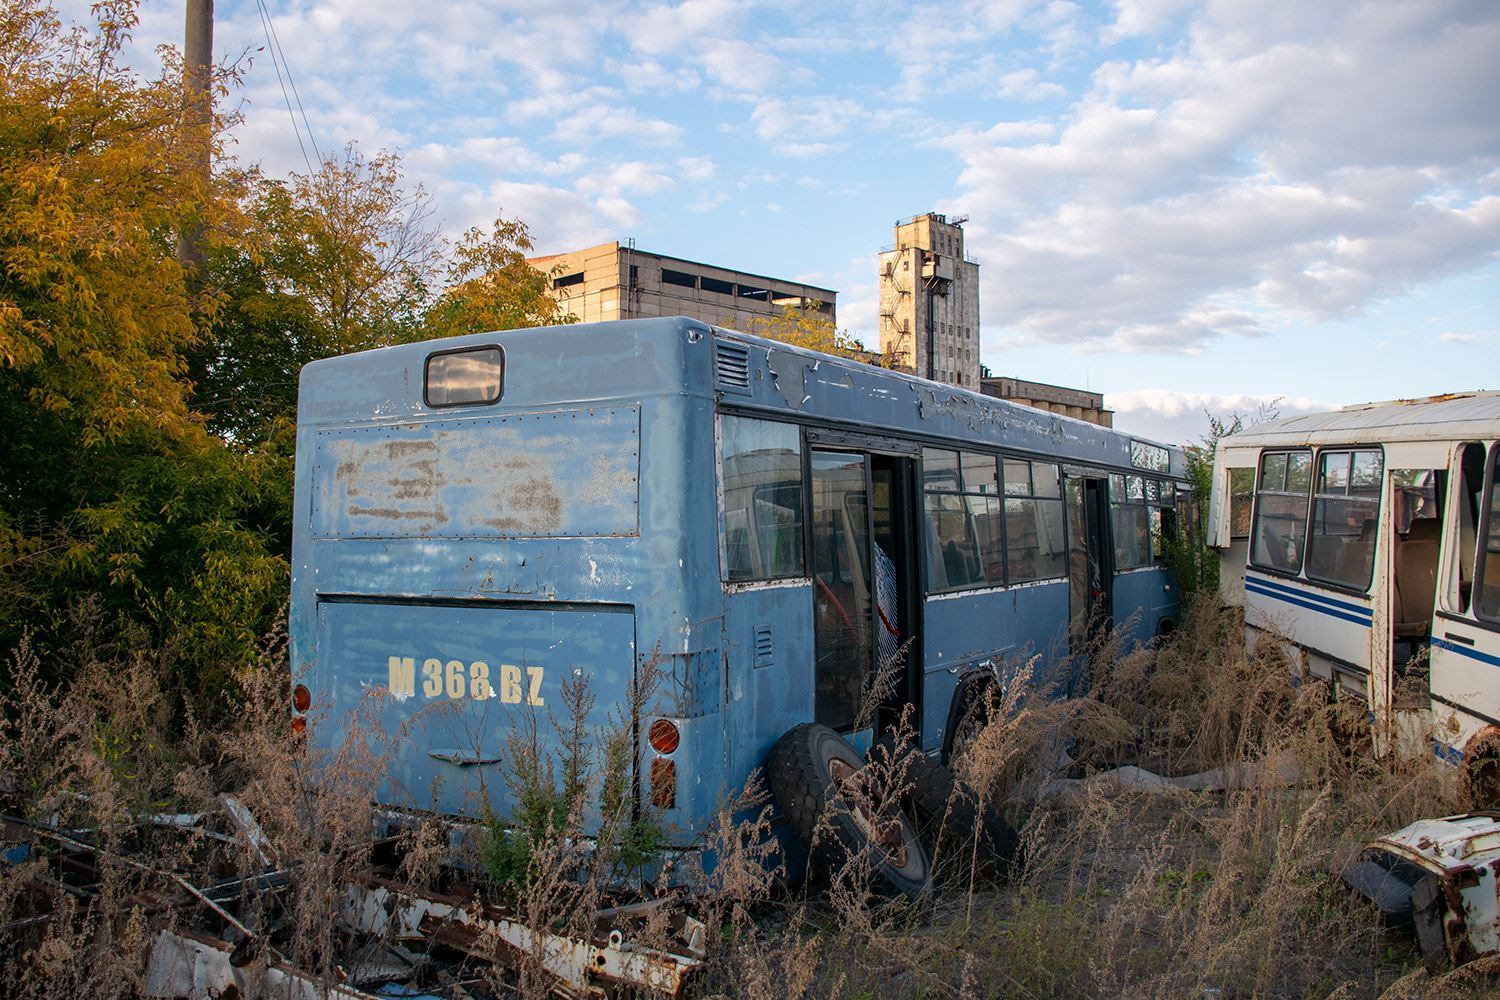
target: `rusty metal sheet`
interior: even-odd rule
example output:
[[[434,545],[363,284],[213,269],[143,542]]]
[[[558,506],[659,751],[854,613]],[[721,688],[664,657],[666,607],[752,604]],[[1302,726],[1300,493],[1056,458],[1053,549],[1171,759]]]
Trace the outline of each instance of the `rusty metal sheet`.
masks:
[[[312,531],[314,538],[620,537],[638,535],[640,407],[613,406],[593,408],[341,428],[317,431],[315,455],[317,488],[312,497]]]
[[[1500,863],[1500,812],[1487,811],[1437,819],[1422,820],[1370,843],[1359,859],[1342,873],[1343,880],[1375,903],[1391,919],[1402,924],[1410,924],[1425,954],[1432,958],[1445,955],[1456,966],[1476,958],[1500,953],[1500,883],[1496,870]]]
[[[470,897],[429,894],[373,876],[363,884],[349,884],[340,899],[339,916],[346,928],[369,935],[390,935],[403,940],[433,940],[484,959],[496,960],[513,967],[529,955],[553,981],[553,990],[579,999],[612,996],[621,986],[681,997],[691,975],[703,966],[705,925],[691,917],[679,916],[672,926],[676,951],[652,948],[626,935],[659,902],[601,911],[596,922],[596,933],[588,939],[546,932],[537,933],[506,911]]]

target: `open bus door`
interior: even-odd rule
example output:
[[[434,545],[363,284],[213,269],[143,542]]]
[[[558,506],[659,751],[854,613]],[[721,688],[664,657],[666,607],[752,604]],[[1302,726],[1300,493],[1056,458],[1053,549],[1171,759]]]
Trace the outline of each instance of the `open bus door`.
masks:
[[[1073,663],[1069,678],[1068,697],[1084,694],[1088,687],[1089,651],[1100,649],[1112,626],[1112,551],[1108,513],[1107,479],[1103,477],[1069,477],[1064,481],[1069,539],[1069,649]]]
[[[1500,663],[1500,446],[1471,442],[1457,446],[1449,473],[1449,496],[1442,539],[1443,552],[1438,564],[1437,606],[1431,623],[1431,696],[1434,724],[1434,752],[1461,769],[1467,794],[1476,807],[1500,808],[1500,687],[1493,678]]]
[[[916,630],[918,605],[914,526],[917,520],[913,489],[914,463],[911,456],[815,448],[810,452],[811,516],[810,539],[814,585],[815,721],[847,733],[861,720],[880,731],[893,725],[902,707],[921,698],[916,674],[901,653],[919,647],[910,641]],[[883,697],[874,714],[862,713],[862,700],[879,673],[884,673]]]

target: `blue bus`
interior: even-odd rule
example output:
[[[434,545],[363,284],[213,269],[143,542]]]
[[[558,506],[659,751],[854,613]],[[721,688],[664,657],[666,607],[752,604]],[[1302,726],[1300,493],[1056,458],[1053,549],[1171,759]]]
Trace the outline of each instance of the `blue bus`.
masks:
[[[438,705],[410,735],[381,795],[392,802],[461,817],[512,808],[501,770],[507,729],[524,713],[558,710],[563,680],[585,674],[595,697],[589,723],[605,726],[643,664],[654,659],[666,679],[646,718],[629,720],[638,736],[636,795],[659,808],[676,847],[688,848],[788,730],[815,723],[862,745],[908,710],[923,752],[945,761],[958,718],[1022,660],[1044,652],[1043,682],[1061,696],[1080,691],[1087,678],[1075,621],[1125,628],[1141,643],[1168,629],[1179,602],[1162,550],[1186,501],[1184,453],[1082,421],[679,317],[520,330],[399,346],[315,362],[303,369],[300,387],[290,629],[295,721],[314,749],[337,749],[346,734],[341,717],[377,691],[387,731]],[[873,714],[859,704],[874,670],[895,662],[895,677]]]

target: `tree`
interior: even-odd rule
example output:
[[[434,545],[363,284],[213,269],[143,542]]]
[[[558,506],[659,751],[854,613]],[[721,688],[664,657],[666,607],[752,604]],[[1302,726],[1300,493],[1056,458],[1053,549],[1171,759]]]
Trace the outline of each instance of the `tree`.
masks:
[[[881,355],[868,350],[850,332],[838,330],[834,322],[821,311],[821,303],[812,302],[804,305],[789,304],[784,306],[780,316],[772,318],[753,317],[746,332],[801,347],[876,365],[881,365]]]
[[[497,218],[488,236],[478,228],[467,230],[449,258],[445,290],[426,312],[419,330],[424,338],[437,338],[481,332],[576,322],[578,317],[563,313],[560,305],[549,294],[550,277],[528,263],[524,255],[533,248],[525,223]]]
[[[192,399],[214,430],[242,443],[261,439],[279,421],[288,426],[295,416],[299,372],[310,361],[394,343],[569,321],[548,294],[548,278],[525,261],[532,244],[524,223],[498,218],[489,234],[471,228],[451,250],[431,216],[430,199],[423,188],[403,189],[399,155],[384,150],[368,160],[352,144],[310,176],[293,174],[288,182],[250,175],[243,197],[242,231],[215,253],[208,270],[223,296],[205,366]]]
[[[63,672],[77,608],[91,602],[108,614],[134,618],[182,644],[189,678],[209,676],[227,661],[242,659],[281,601],[286,567],[249,519],[259,492],[256,454],[230,450],[195,419],[187,404],[186,358],[199,344],[198,322],[214,318],[218,296],[191,292],[175,255],[177,234],[196,221],[214,240],[230,210],[194,167],[214,151],[223,120],[204,128],[184,112],[180,65],[169,61],[159,79],[140,81],[119,62],[120,47],[136,20],[136,4],[121,0],[96,5],[94,25],[66,31],[51,10],[36,0],[9,0],[0,7],[0,294],[0,568],[0,640],[13,645],[26,631],[53,672]]]

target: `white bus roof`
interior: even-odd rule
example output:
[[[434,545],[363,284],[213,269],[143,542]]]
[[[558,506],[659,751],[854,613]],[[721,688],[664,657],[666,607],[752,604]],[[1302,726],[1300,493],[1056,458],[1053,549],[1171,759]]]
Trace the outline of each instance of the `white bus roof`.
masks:
[[[1475,439],[1488,439],[1500,436],[1500,391],[1481,391],[1414,399],[1352,405],[1336,411],[1287,417],[1249,428],[1220,442],[1227,448]]]

